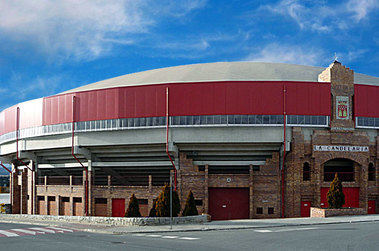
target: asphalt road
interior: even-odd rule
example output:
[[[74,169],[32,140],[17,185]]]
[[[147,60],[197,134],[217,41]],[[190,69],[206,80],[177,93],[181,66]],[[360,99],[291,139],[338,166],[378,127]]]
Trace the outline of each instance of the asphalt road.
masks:
[[[168,233],[113,235],[82,232],[70,232],[68,228],[62,230],[40,226],[21,224],[0,223],[0,250],[86,250],[189,250],[193,251],[208,250],[324,250],[378,250],[379,244],[379,221],[369,223],[358,223],[330,224],[303,226],[278,227],[257,229],[218,231],[186,232],[172,232]],[[26,234],[34,232],[37,234]]]

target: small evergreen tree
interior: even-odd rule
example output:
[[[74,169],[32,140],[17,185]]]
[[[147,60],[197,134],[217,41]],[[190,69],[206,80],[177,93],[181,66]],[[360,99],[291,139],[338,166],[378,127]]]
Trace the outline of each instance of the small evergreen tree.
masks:
[[[198,215],[198,213],[195,202],[194,197],[192,191],[190,191],[188,195],[184,209],[182,213],[182,216],[189,216]]]
[[[133,194],[130,199],[129,203],[128,208],[125,214],[125,217],[141,217],[141,215],[139,209],[139,205],[138,200],[135,196],[134,194]]]
[[[155,210],[156,206],[156,200],[158,199],[155,199],[153,203],[152,209],[151,207],[149,214],[149,217],[156,217],[156,208]]]
[[[171,187],[166,184],[163,188],[160,194],[157,199],[155,208],[157,217],[170,217],[170,188]],[[180,211],[180,204],[179,197],[176,191],[172,191],[173,196],[172,201],[172,215],[173,217],[177,217]]]
[[[330,209],[331,208],[336,208],[334,209],[342,208],[342,207],[345,203],[345,195],[343,194],[342,185],[341,181],[338,179],[338,175],[336,172],[335,177],[330,186],[330,188],[327,194],[327,201]]]

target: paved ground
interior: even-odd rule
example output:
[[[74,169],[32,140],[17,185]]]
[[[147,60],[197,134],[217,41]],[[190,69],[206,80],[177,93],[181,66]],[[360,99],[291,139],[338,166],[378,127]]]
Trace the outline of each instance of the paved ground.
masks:
[[[10,236],[0,237],[0,245],[3,250],[100,250],[198,250],[320,250],[378,250],[379,242],[378,234],[379,230],[379,222],[361,222],[356,223],[322,224],[318,225],[300,226],[289,225],[285,227],[269,227],[249,229],[214,231],[178,232],[160,233],[133,233],[121,235],[115,235],[83,232],[79,231],[69,232],[49,232],[45,234]],[[0,232],[18,232],[13,229],[32,229],[43,232],[50,229],[48,227],[22,224],[0,223]]]
[[[333,224],[367,222],[379,221],[379,215],[367,215],[363,216],[351,216],[322,218],[296,218],[274,219],[264,219],[220,221],[216,221],[200,224],[174,225],[172,229],[168,226],[114,226],[95,224],[82,224],[66,222],[40,221],[25,221],[22,223],[36,224],[41,225],[62,227],[84,231],[102,233],[117,234],[140,233],[158,233],[176,231],[174,232],[180,231],[184,232],[195,231],[229,230],[262,228],[273,227],[296,226],[303,226],[325,224]],[[2,218],[0,213],[0,222],[21,223],[20,220],[14,221]]]

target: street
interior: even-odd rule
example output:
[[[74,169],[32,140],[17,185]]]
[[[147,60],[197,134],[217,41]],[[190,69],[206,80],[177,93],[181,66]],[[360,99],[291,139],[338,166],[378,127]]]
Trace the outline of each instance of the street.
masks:
[[[379,222],[369,222],[365,223],[352,223],[278,227],[237,230],[182,232],[156,233],[141,233],[121,235],[116,235],[82,232],[64,228],[22,224],[0,223],[0,240],[1,250],[122,250],[247,250],[376,250],[379,245]]]

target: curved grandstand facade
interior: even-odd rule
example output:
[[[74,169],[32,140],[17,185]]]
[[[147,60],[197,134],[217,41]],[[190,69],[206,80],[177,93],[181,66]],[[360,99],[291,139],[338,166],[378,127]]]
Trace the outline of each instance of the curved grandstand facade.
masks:
[[[343,183],[347,206],[364,208],[370,213],[378,212],[379,194],[378,188],[379,142],[379,78],[355,73],[336,61],[327,68],[269,63],[242,62],[201,64],[166,68],[131,74],[87,85],[52,96],[24,102],[0,112],[0,135],[1,160],[12,165],[11,186],[12,213],[63,215],[123,216],[130,196],[134,193],[139,200],[141,214],[146,216],[161,188],[172,176],[183,205],[189,191],[193,192],[199,212],[208,213],[215,219],[228,219],[308,216],[310,206],[327,207],[326,193],[336,172]]]

